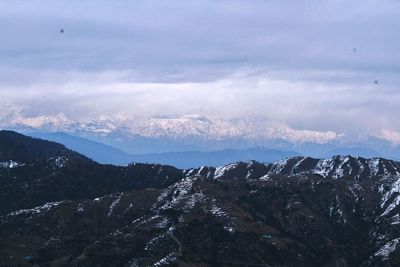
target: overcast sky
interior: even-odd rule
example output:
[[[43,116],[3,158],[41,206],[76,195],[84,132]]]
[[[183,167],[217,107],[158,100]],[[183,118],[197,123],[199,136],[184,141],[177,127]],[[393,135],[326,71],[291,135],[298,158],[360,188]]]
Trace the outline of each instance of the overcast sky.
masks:
[[[1,0],[0,5],[0,103],[3,107],[0,116],[19,110],[26,116],[33,116],[62,113],[77,120],[107,116],[146,117],[196,114],[219,118],[263,116],[298,129],[354,134],[382,134],[382,131],[400,132],[399,108],[400,104],[400,0],[331,0],[288,1],[284,0],[236,1],[153,1],[67,0],[63,1],[43,0]]]

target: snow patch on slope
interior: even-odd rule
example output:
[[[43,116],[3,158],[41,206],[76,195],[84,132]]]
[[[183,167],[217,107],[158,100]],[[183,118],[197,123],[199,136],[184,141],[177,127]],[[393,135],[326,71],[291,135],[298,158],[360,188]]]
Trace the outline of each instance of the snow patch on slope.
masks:
[[[398,175],[396,181],[389,186],[390,189],[386,192],[384,192],[384,187],[382,184],[379,190],[382,195],[381,201],[380,205],[382,209],[386,206],[387,206],[385,210],[380,216],[385,216],[387,215],[395,208],[400,204],[400,178]],[[395,199],[388,204],[389,200],[393,198]]]
[[[119,203],[121,199],[121,198],[123,195],[123,193],[119,194],[118,196],[111,204],[107,215],[110,216],[111,216],[112,213],[114,209]]]
[[[223,166],[217,167],[214,174],[214,179],[217,179],[221,177],[227,172],[234,169],[238,166],[237,163],[234,163]]]
[[[0,162],[0,168],[6,168],[10,169],[23,166],[26,164],[22,163],[19,163],[15,161],[11,160],[4,162]]]
[[[207,197],[201,192],[196,192],[189,194],[193,187],[193,182],[199,178],[194,176],[190,176],[171,186],[164,190],[164,191],[158,198],[156,203],[153,207],[154,210],[158,208],[162,210],[173,208],[176,209],[182,209],[186,212],[195,207],[198,202],[203,202]]]
[[[31,209],[23,209],[12,212],[6,216],[16,216],[24,214],[32,215],[37,214],[43,214],[47,212],[52,209],[52,208],[57,206],[63,202],[64,201],[59,201],[61,202],[48,202],[45,204],[41,206],[36,207]]]
[[[395,251],[400,240],[400,238],[396,238],[388,242],[377,251],[374,255],[374,256],[379,257],[383,257],[383,260],[387,260],[391,254]]]
[[[288,162],[288,159],[284,159],[279,161],[278,161],[274,163],[273,164],[272,168],[271,168],[270,172],[276,174],[281,173],[282,171],[286,166]]]
[[[167,265],[171,264],[176,261],[177,258],[176,257],[175,253],[170,253],[170,254],[156,262],[156,263],[153,264],[153,267],[165,266],[169,266]]]

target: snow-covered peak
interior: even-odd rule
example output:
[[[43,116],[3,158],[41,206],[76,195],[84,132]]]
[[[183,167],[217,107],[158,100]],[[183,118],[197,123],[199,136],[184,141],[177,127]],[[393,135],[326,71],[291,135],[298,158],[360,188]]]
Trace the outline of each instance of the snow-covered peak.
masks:
[[[119,126],[115,123],[109,120],[100,120],[98,121],[86,121],[78,123],[76,123],[68,128],[69,133],[70,132],[85,132],[92,133],[97,135],[104,136],[109,134],[119,129]]]
[[[217,167],[212,178],[217,179],[228,177],[241,177],[247,179],[258,179],[270,175],[301,175],[310,174],[317,175],[328,178],[339,179],[345,177],[351,177],[357,179],[376,176],[400,176],[400,164],[394,161],[378,158],[367,159],[359,157],[343,156],[333,156],[335,157],[324,159],[317,159],[306,157],[298,157],[290,158],[267,164],[257,164],[253,162],[247,163],[238,163]]]
[[[3,125],[4,128],[16,129],[24,131],[26,130],[30,131],[35,130],[39,131],[54,132],[77,133],[87,133],[91,134],[95,136],[104,136],[124,128],[119,122],[115,122],[111,120],[102,118],[98,120],[83,120],[79,121],[69,118],[65,115],[61,113],[57,114],[49,115],[32,116],[28,117],[20,115],[16,115],[10,119],[7,124]]]
[[[343,156],[333,156],[335,157],[325,159],[299,158],[294,158],[285,161],[285,166],[282,166],[282,162],[273,163],[270,172],[280,174],[303,174],[308,173],[320,175],[324,177],[329,177],[337,179],[344,177],[353,177],[358,178],[370,176],[387,175],[398,175],[400,172],[400,167],[398,163],[394,161],[377,158],[367,159],[359,157]]]
[[[216,140],[220,140],[224,138],[241,138],[249,140],[268,139],[281,139],[296,144],[309,142],[313,143],[324,144],[343,137],[343,135],[332,131],[320,132],[321,131],[300,130],[294,129],[282,123],[271,123],[271,121],[264,118],[242,119],[212,119],[196,115],[173,117],[159,118],[154,118],[132,122],[131,121],[130,126],[132,133],[149,137],[161,137],[176,138],[180,139],[190,137],[200,137],[203,139]]]
[[[96,136],[106,136],[113,133],[117,133],[132,137],[137,136],[142,136],[152,138],[167,138],[177,140],[195,138],[201,141],[207,140],[214,141],[218,141],[226,139],[241,139],[254,145],[266,139],[273,140],[277,139],[286,141],[294,144],[309,143],[325,144],[343,137],[343,135],[332,131],[314,131],[302,129],[294,129],[285,124],[273,122],[269,119],[265,118],[253,118],[249,119],[241,118],[232,119],[226,118],[210,118],[195,114],[191,114],[179,116],[162,117],[140,118],[112,117],[101,116],[96,119],[72,119],[62,113],[36,116],[27,116],[17,113],[9,118],[5,121],[0,121],[0,126],[4,128],[15,129],[22,129],[55,132],[80,133],[89,134]]]
[[[60,113],[53,115],[47,115],[28,117],[24,117],[20,116],[13,118],[11,124],[16,126],[29,128],[45,130],[52,131],[56,131],[59,129],[63,129],[67,128],[75,122],[69,119],[64,114]]]

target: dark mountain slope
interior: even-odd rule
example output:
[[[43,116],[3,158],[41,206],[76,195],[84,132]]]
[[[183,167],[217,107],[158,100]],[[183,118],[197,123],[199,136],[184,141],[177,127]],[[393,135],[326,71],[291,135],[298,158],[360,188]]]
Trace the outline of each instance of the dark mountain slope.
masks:
[[[38,139],[30,138],[12,131],[0,130],[0,161],[4,161],[11,160],[23,162],[34,162],[40,160],[58,156],[65,156],[71,158],[78,158],[83,161],[86,158],[81,155],[68,149],[64,146],[60,144],[48,141]]]
[[[247,266],[400,266],[400,163],[379,158],[371,159],[337,156],[323,160],[299,157],[284,160],[269,164],[254,162],[239,162],[216,168],[210,167],[182,170],[160,165],[133,164],[127,167],[118,167],[94,163],[85,159],[78,159],[70,161],[68,157],[52,157],[38,163],[3,164],[0,168],[0,178],[8,186],[0,188],[1,203],[8,200],[8,205],[3,204],[0,221],[0,266]]]
[[[0,132],[0,149],[2,156],[0,163],[0,214],[3,214],[18,209],[31,208],[52,201],[86,199],[121,191],[125,191],[137,188],[165,187],[182,178],[181,171],[173,167],[157,165],[141,164],[132,164],[126,167],[119,167],[111,165],[101,165],[56,143],[31,138],[12,132]]]
[[[272,266],[394,266],[399,263],[398,249],[391,253],[390,244],[398,240],[399,228],[389,217],[375,218],[386,210],[380,207],[380,192],[376,189],[379,181],[361,181],[356,185],[345,179],[326,179],[320,176],[305,176],[300,179],[279,175],[272,175],[267,179],[213,180],[199,176],[188,177],[163,190],[136,190],[83,201],[62,201],[27,210],[19,210],[2,217],[0,235],[6,242],[1,249],[3,260],[10,252],[22,263],[28,264],[24,257],[33,257],[28,262],[43,264],[50,262],[64,266],[151,266],[186,265],[231,266],[237,264],[262,264]]]

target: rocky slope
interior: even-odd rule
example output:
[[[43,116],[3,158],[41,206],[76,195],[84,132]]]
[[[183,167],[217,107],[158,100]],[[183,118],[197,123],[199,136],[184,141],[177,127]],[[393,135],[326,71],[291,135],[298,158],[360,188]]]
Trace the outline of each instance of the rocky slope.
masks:
[[[339,156],[323,160],[299,157],[268,164],[253,162],[240,162],[217,168],[205,167],[183,170],[161,165],[132,164],[126,167],[98,164],[55,143],[46,142],[47,150],[40,149],[43,142],[9,132],[0,132],[0,151],[9,151],[1,154],[0,177],[0,266],[374,266],[400,266],[400,260],[400,189],[400,166],[398,162],[378,158],[368,159]],[[15,145],[15,138],[22,141]]]

